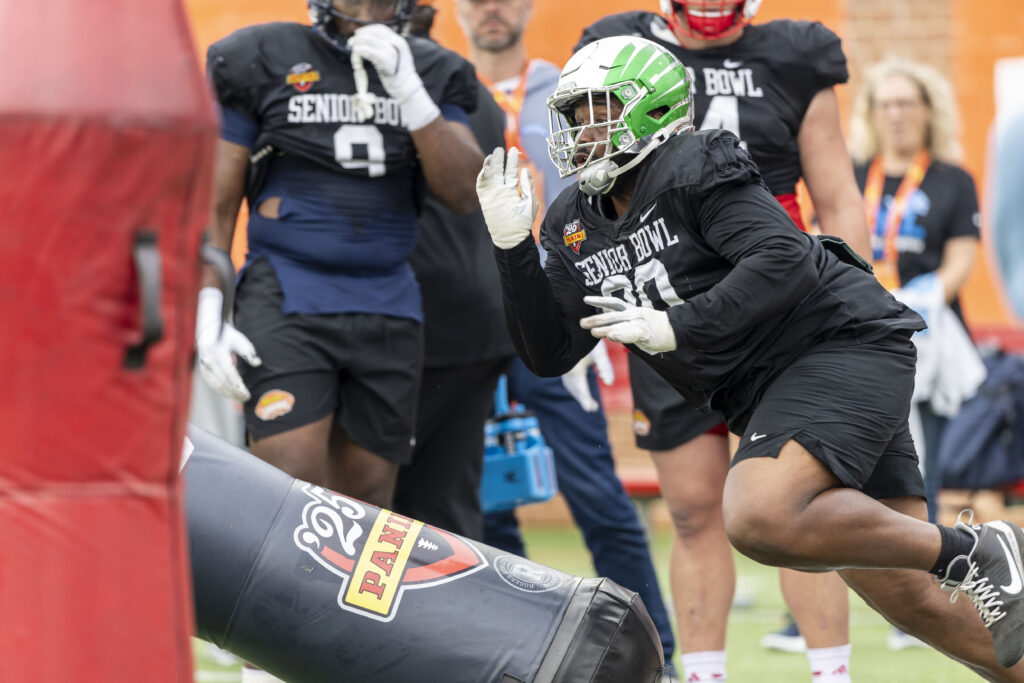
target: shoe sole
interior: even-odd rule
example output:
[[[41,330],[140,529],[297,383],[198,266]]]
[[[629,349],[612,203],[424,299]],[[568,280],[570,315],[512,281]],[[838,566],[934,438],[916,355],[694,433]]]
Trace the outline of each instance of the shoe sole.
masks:
[[[782,652],[794,654],[800,654],[806,652],[806,642],[804,638],[795,638],[782,636],[778,636],[774,634],[768,634],[761,639],[760,643],[762,648]]]

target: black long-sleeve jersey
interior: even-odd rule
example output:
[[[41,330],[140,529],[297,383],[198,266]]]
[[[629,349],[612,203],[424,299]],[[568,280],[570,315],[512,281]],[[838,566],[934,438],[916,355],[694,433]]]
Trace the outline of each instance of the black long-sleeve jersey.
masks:
[[[765,388],[783,368],[811,349],[871,342],[897,330],[914,331],[925,327],[919,316],[888,294],[869,272],[836,255],[843,250],[826,248],[818,238],[794,230],[786,213],[767,190],[756,167],[735,136],[725,130],[677,134],[661,146],[640,167],[628,210],[614,220],[601,213],[601,198],[591,198],[571,186],[552,204],[541,227],[541,242],[549,254],[543,272],[530,239],[510,250],[495,249],[503,284],[507,320],[517,351],[531,370],[544,377],[565,373],[597,343],[578,321],[598,311],[582,302],[586,295],[618,296],[632,304],[667,311],[679,345],[676,351],[653,355],[629,346],[691,402],[723,412],[732,432],[741,433]]]

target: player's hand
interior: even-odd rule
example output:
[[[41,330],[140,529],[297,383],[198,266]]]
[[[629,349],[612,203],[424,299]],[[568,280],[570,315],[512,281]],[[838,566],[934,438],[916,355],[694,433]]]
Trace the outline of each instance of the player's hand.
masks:
[[[205,287],[200,291],[197,311],[196,336],[198,363],[202,377],[215,391],[224,396],[242,402],[249,401],[250,394],[234,364],[231,354],[236,354],[254,367],[261,365],[261,361],[249,339],[230,324],[222,319],[223,293],[217,287]]]
[[[605,338],[622,343],[631,344],[650,354],[672,351],[677,348],[676,336],[666,312],[653,309],[634,306],[616,297],[588,296],[583,298],[586,304],[603,309],[605,312],[582,318],[580,322],[581,327],[591,330],[592,335],[599,338]]]
[[[513,146],[509,151],[506,165],[504,149],[498,146],[485,160],[476,182],[477,193],[483,215],[494,244],[503,249],[510,249],[522,243],[530,234],[539,207],[533,180],[528,169],[519,170],[519,150]]]
[[[391,97],[399,102],[406,128],[411,131],[419,130],[435,120],[441,113],[425,89],[422,80],[416,70],[410,49],[406,39],[384,24],[374,23],[358,27],[348,41],[353,61],[360,59],[370,62],[374,67],[385,89]]]
[[[603,340],[599,340],[598,344],[566,374],[561,377],[562,382],[566,389],[586,412],[595,412],[600,407],[590,390],[588,371],[590,366],[594,366],[596,373],[604,385],[609,386],[614,383],[614,370],[609,357],[606,345]]]

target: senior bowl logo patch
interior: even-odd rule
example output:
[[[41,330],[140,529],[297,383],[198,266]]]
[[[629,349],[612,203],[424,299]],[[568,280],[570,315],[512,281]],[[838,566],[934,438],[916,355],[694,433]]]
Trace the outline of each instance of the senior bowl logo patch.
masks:
[[[296,528],[293,537],[295,544],[341,580],[337,603],[341,609],[379,621],[388,622],[394,618],[406,591],[433,587],[461,578],[488,566],[484,557],[473,545],[460,537],[388,510],[376,508],[306,482],[301,490],[312,499],[303,509],[301,522]]]
[[[293,86],[296,90],[303,93],[309,90],[313,83],[318,82],[321,78],[319,72],[313,68],[311,64],[307,63],[299,63],[291,67],[286,78],[286,83]]]
[[[570,223],[565,225],[563,233],[564,244],[578,254],[580,250],[581,242],[587,238],[586,232],[581,225],[579,218]]]

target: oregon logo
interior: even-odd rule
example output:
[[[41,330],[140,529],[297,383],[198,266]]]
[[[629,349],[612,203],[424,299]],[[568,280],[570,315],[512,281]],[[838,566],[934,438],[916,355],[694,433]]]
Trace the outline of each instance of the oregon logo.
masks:
[[[615,57],[603,83],[624,104],[623,119],[637,139],[659,130],[689,113],[691,100],[689,75],[684,65],[665,49],[646,41],[642,43],[627,43]],[[618,147],[625,142],[612,139]]]
[[[390,511],[376,508],[306,482],[301,490],[313,499],[303,509],[301,524],[295,530],[294,541],[298,547],[311,555],[316,561],[342,579],[337,602],[341,608],[360,615],[386,622],[394,618],[405,591],[439,585],[470,574],[487,566],[487,562],[478,550],[462,538]]]

